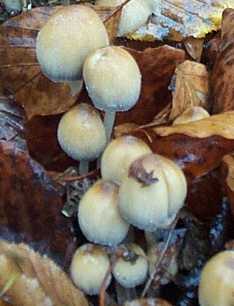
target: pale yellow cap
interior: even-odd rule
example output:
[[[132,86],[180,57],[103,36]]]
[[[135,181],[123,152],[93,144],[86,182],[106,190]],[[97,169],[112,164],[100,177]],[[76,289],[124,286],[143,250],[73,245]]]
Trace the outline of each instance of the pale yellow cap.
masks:
[[[94,10],[88,7],[80,5],[71,5],[61,9],[52,16],[40,31],[37,38],[36,49],[37,58],[40,64],[42,71],[47,77],[53,81],[72,81],[79,80],[82,76],[82,69],[85,58],[96,49],[107,46],[109,44],[108,35],[104,25],[100,18]]]
[[[83,72],[84,81],[89,95],[96,108],[106,111],[125,111],[131,109],[137,102],[140,95],[141,87],[141,74],[138,66],[135,60],[129,52],[120,47],[112,46],[100,49],[91,54],[85,61]]]
[[[105,147],[107,141],[106,136],[105,129],[102,121],[97,111],[91,106],[84,103],[82,103],[75,106],[62,116],[58,126],[57,135],[58,141],[61,147],[66,154],[72,158],[76,160],[93,160],[99,157]]]

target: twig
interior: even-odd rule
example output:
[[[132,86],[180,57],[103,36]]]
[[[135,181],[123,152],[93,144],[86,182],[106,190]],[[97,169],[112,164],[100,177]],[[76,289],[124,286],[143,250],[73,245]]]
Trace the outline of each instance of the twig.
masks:
[[[168,234],[167,240],[163,249],[160,256],[155,265],[154,270],[151,274],[148,281],[147,282],[141,295],[142,299],[143,298],[146,296],[147,292],[149,289],[155,277],[159,267],[167,250],[173,234],[173,231],[176,225],[178,220],[178,215],[175,220],[173,222],[171,226],[170,230]]]
[[[77,176],[67,176],[59,175],[56,179],[55,177],[55,181],[56,181],[61,183],[62,182],[68,182],[79,181],[92,176],[97,175],[98,175],[99,171],[99,169],[94,169],[96,170],[91,171],[86,174]]]

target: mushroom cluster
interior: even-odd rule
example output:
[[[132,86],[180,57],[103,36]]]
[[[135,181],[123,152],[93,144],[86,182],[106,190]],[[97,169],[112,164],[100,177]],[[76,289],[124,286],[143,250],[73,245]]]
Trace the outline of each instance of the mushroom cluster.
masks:
[[[83,196],[78,207],[78,221],[81,231],[87,240],[98,245],[97,247],[102,249],[106,256],[110,255],[110,267],[102,270],[108,271],[101,278],[97,275],[100,288],[109,284],[106,278],[107,273],[112,274],[116,281],[122,286],[128,288],[134,287],[144,283],[147,277],[152,259],[150,254],[146,255],[143,249],[138,245],[134,243],[128,234],[131,225],[147,231],[155,231],[166,228],[172,223],[185,200],[187,189],[185,177],[181,169],[172,161],[162,156],[153,153],[147,144],[134,136],[126,135],[112,140],[107,146],[102,155],[101,162],[101,172],[102,176]],[[88,294],[95,291],[85,289],[79,277],[83,277],[73,268],[80,265],[74,263],[78,260],[75,254],[71,266],[71,276],[75,283]],[[94,279],[94,275],[90,271],[90,277]],[[87,279],[89,272],[87,269],[86,275]]]

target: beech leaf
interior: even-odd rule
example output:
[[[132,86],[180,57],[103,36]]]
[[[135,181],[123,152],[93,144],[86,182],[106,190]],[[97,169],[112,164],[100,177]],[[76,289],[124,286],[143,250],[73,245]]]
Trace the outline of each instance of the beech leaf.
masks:
[[[135,39],[150,41],[157,39],[162,40],[166,38],[171,40],[180,41],[190,36],[197,38],[204,38],[209,32],[216,31],[220,28],[222,13],[225,8],[234,8],[234,0],[203,0],[199,1],[195,0],[153,0],[154,6],[154,10],[152,16],[147,24],[139,28],[136,32],[129,36],[130,38]]]
[[[223,186],[228,197],[231,205],[233,216],[234,214],[234,156],[233,154],[229,154],[229,155],[224,156],[223,160],[223,164],[222,166],[224,174],[223,177],[223,182],[224,180]]]
[[[218,53],[214,67],[212,71],[211,78],[211,83],[213,106],[213,113],[218,113],[227,111],[234,110],[234,92],[233,88],[234,76],[233,70],[234,64],[234,11],[233,9],[228,9],[223,12],[222,31],[222,35],[221,42],[219,45]]]
[[[9,286],[4,295],[15,305],[21,306],[42,305],[42,306],[53,305],[59,306],[63,305],[78,306],[88,306],[88,302],[83,294],[79,289],[75,288],[71,281],[61,269],[50,259],[37,253],[24,244],[19,244],[9,243],[3,240],[0,240],[0,285],[3,286],[14,274],[16,276],[13,283]]]
[[[188,60],[183,63],[177,66],[175,73],[176,77],[176,86],[175,91],[173,95],[172,109],[170,115],[170,120],[174,120],[178,116],[182,114],[186,109],[195,106],[200,106],[204,108],[208,108],[208,99],[209,83],[208,72],[205,65]]]

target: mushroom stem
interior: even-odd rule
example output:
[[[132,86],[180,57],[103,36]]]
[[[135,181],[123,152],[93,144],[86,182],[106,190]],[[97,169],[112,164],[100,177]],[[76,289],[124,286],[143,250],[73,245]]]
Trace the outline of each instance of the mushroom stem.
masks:
[[[82,80],[79,80],[75,81],[68,81],[67,83],[69,86],[71,91],[71,95],[74,96],[80,93],[82,89],[83,83],[83,81]]]
[[[83,175],[88,173],[89,167],[89,161],[87,160],[81,160],[79,163],[79,175]]]
[[[109,142],[109,141],[111,137],[112,132],[115,120],[116,112],[114,111],[106,111],[105,113],[104,120],[104,124],[106,132],[107,141]]]

